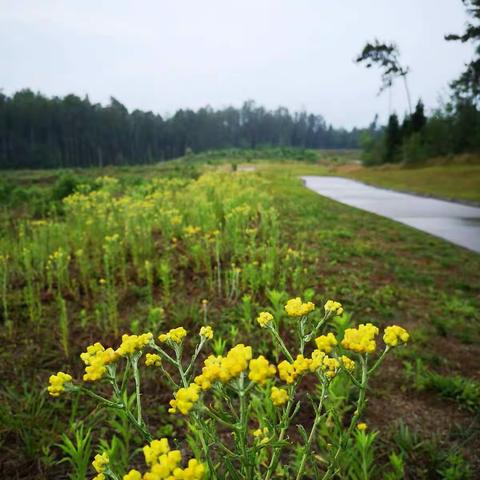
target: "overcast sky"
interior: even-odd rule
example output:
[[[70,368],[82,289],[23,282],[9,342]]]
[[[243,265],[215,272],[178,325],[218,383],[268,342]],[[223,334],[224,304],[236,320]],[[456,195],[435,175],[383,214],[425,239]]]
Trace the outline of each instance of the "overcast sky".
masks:
[[[112,95],[131,109],[137,108],[166,114],[182,107],[197,108],[208,104],[213,107],[238,106],[247,98],[271,108],[281,105],[294,110],[304,109],[324,116],[327,122],[346,127],[367,125],[377,112],[382,118],[388,111],[389,94],[377,97],[380,80],[379,73],[354,64],[353,59],[365,42],[376,37],[399,44],[402,61],[412,69],[409,78],[413,98],[422,97],[428,108],[435,108],[440,95],[447,96],[449,83],[472,56],[473,47],[444,41],[444,33],[462,31],[467,18],[461,0],[93,0],[0,0],[0,87],[7,94],[26,87],[49,95],[88,94],[92,101],[106,103]],[[401,114],[406,110],[406,99],[399,83],[392,93],[392,107]]]

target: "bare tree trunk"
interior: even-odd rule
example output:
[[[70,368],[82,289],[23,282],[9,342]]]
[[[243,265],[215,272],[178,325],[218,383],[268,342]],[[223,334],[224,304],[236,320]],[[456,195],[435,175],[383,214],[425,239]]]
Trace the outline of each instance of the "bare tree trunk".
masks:
[[[406,79],[406,74],[404,75],[403,76],[404,85],[405,89],[407,98],[409,110],[410,115],[412,115],[412,109],[410,93],[408,86],[407,77]]]

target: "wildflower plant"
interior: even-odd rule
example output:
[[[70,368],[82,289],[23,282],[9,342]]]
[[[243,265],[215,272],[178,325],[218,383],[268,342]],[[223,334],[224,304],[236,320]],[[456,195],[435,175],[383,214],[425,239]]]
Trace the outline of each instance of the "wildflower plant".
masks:
[[[50,378],[49,394],[56,397],[68,391],[80,391],[96,399],[105,407],[122,411],[144,444],[145,468],[143,472],[133,469],[127,472],[114,472],[105,451],[97,456],[93,462],[98,478],[159,480],[164,479],[205,479],[275,479],[281,469],[290,478],[300,479],[313,470],[320,473],[318,478],[330,479],[342,469],[342,456],[361,439],[373,443],[376,434],[370,434],[363,419],[368,381],[379,367],[388,351],[409,340],[408,332],[397,325],[385,328],[383,350],[377,355],[379,328],[369,323],[345,330],[343,338],[338,338],[329,330],[333,317],[343,313],[343,307],[337,302],[327,301],[322,317],[310,314],[316,309],[314,304],[294,297],[285,304],[285,312],[295,320],[298,340],[295,346],[281,337],[276,320],[270,312],[261,312],[257,317],[258,326],[267,331],[284,358],[276,365],[264,355],[255,356],[252,347],[241,343],[222,354],[207,354],[203,352],[215,336],[213,329],[207,325],[201,327],[193,353],[186,359],[184,343],[189,334],[184,327],[174,328],[155,339],[152,333],[137,335],[124,335],[118,349],[106,348],[100,343],[91,344],[80,357],[85,365],[84,384],[74,382],[71,375],[61,372]],[[172,450],[168,438],[154,438],[142,414],[140,370],[153,367],[173,388],[168,413],[187,419],[188,435],[201,458],[192,458],[185,464],[181,449]],[[356,392],[352,413],[343,418],[336,402],[331,400],[331,388],[337,378],[343,378]],[[310,425],[299,427],[301,441],[299,445],[292,445],[293,426],[303,402],[309,403],[314,415]],[[331,438],[325,451],[315,452],[323,445],[318,437],[332,419],[336,427],[330,431]],[[300,387],[306,376],[309,383],[316,382],[318,394],[302,399]],[[111,386],[111,397],[101,396],[91,387],[100,382]],[[131,394],[135,397],[133,404],[124,400]],[[134,384],[133,392],[127,392],[129,384]]]

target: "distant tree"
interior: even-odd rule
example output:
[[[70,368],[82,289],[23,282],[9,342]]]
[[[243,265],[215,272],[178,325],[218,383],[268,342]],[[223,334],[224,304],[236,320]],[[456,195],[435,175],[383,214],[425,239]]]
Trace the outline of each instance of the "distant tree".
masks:
[[[361,53],[355,59],[356,63],[364,63],[368,69],[375,65],[383,71],[381,76],[382,84],[379,91],[379,95],[385,90],[391,88],[395,79],[399,77],[403,79],[410,114],[412,111],[410,95],[407,78],[409,72],[409,68],[401,65],[399,60],[400,54],[399,50],[396,44],[392,43],[388,44],[379,42],[376,38],[373,43],[366,43]]]
[[[413,113],[410,117],[411,127],[412,132],[420,132],[423,128],[427,122],[427,118],[424,111],[424,105],[421,99],[419,99]]]
[[[466,25],[466,29],[464,33],[460,35],[456,34],[450,34],[445,36],[446,41],[460,41],[464,43],[471,42],[475,45],[475,55],[472,61],[466,65],[466,69],[460,76],[460,77],[452,82],[451,86],[457,98],[461,100],[469,100],[478,105],[480,101],[480,0],[461,0],[465,6],[468,14],[472,17],[473,22]]]
[[[153,113],[137,110],[130,112],[119,100],[112,98],[107,106],[91,103],[88,97],[82,98],[75,95],[49,98],[29,90],[22,90],[10,97],[0,92],[0,168],[36,168],[81,167],[148,163],[182,156],[187,153],[226,148],[253,148],[268,146],[311,148],[354,148],[359,146],[359,140],[362,130],[355,129],[348,131],[327,126],[322,116],[306,112],[292,113],[282,107],[271,111],[248,100],[240,109],[231,107],[216,111],[208,106],[195,111],[179,109],[173,116],[165,119]]]
[[[398,116],[395,114],[391,114],[385,131],[384,143],[385,141],[384,160],[385,163],[390,163],[398,161],[400,159],[399,155],[399,151],[402,143],[402,134],[400,128]]]

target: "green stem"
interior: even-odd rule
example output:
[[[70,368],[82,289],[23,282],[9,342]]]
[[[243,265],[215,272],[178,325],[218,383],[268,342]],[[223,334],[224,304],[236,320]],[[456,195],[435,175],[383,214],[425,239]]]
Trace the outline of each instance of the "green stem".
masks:
[[[212,480],[216,479],[217,477],[215,473],[215,469],[212,463],[211,458],[209,454],[210,450],[205,440],[204,435],[203,425],[200,417],[198,412],[194,412],[193,415],[194,422],[196,423],[197,427],[196,431],[199,439],[202,446],[203,451],[208,464],[209,469]],[[223,446],[220,441],[219,445]]]
[[[169,362],[174,365],[176,365],[177,362],[169,355],[162,349],[157,345],[153,343],[149,345],[156,351],[164,358]]]
[[[278,439],[278,442],[280,445],[284,438],[290,422],[290,412],[293,406],[294,402],[294,396],[297,384],[299,380],[294,384],[289,393],[289,399],[287,405],[283,414],[282,423],[283,425],[280,431]],[[265,480],[270,480],[276,469],[279,461],[282,448],[281,444],[280,446],[273,448],[272,458],[268,467],[266,477],[265,475]]]
[[[137,422],[141,425],[143,425],[142,412],[141,400],[140,383],[140,375],[138,367],[138,361],[139,357],[136,353],[132,358],[132,363],[135,385],[136,400],[137,410]]]
[[[245,375],[243,371],[239,378],[239,390],[238,390],[240,405],[240,413],[239,430],[238,435],[246,474],[246,478],[252,478],[251,471],[251,465],[248,460],[247,447],[247,425],[248,421],[247,414],[246,395],[246,391],[244,387],[244,383]]]
[[[145,425],[139,423],[135,417],[131,412],[128,407],[122,400],[122,393],[119,388],[117,383],[115,377],[109,377],[113,387],[114,392],[118,399],[121,403],[122,407],[120,407],[125,413],[128,419],[139,432],[148,443],[152,441],[153,438],[151,434],[146,430]]]
[[[361,415],[363,411],[365,403],[365,398],[368,379],[368,354],[364,357],[360,356],[362,367],[362,377],[361,384],[359,388],[360,390],[355,411],[346,434],[341,436],[337,450],[322,480],[327,480],[331,477],[339,455],[342,450],[350,438],[352,431]]]
[[[292,356],[285,345],[283,341],[276,330],[274,326],[272,325],[273,326],[269,326],[269,328],[276,341],[277,341],[284,354],[287,358],[289,362],[293,363],[293,361],[294,361]]]
[[[301,480],[305,466],[306,460],[310,452],[312,443],[317,429],[320,422],[322,416],[321,413],[323,402],[325,395],[325,382],[322,382],[322,388],[321,395],[316,413],[315,419],[308,438],[306,445],[304,446],[303,453],[298,472],[295,480]]]
[[[181,356],[182,358],[182,349],[181,345],[175,345],[174,349],[175,351],[176,357],[176,361],[174,361],[174,362],[177,367],[181,377],[182,383],[185,388],[188,388],[189,384],[189,382],[188,382],[183,368],[182,361]]]
[[[124,406],[122,402],[120,403],[113,402],[106,399],[83,387],[79,387],[80,391],[87,394],[89,396],[103,403],[107,406],[111,408],[118,409],[122,409]]]
[[[368,376],[371,376],[379,367],[383,361],[384,358],[387,353],[390,349],[390,346],[387,345],[385,349],[377,360],[373,366],[368,372]]]
[[[185,371],[185,375],[188,376],[190,371],[194,366],[199,354],[202,349],[204,344],[205,344],[205,339],[206,338],[202,337],[200,342],[196,348],[194,354],[188,367]]]

